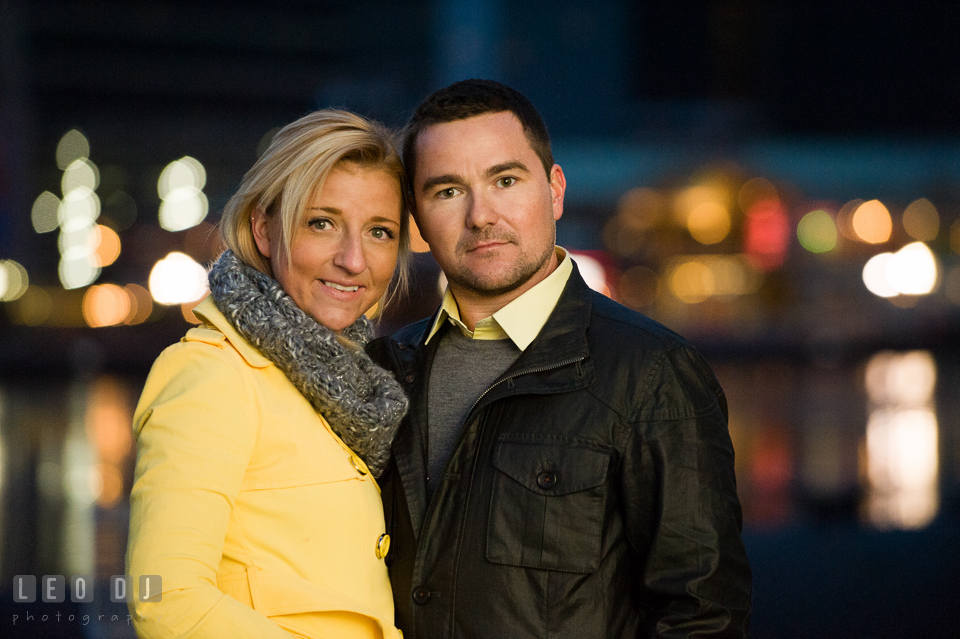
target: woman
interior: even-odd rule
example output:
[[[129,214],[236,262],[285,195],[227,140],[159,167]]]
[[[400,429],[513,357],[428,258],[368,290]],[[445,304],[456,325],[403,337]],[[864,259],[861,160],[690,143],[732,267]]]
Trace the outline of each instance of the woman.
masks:
[[[319,111],[284,127],[246,177],[224,211],[220,229],[228,248],[209,272],[211,294],[193,311],[204,322],[162,353],[151,370],[134,418],[138,447],[127,560],[134,587],[131,609],[138,634],[143,637],[250,638],[284,637],[395,638],[392,597],[383,558],[388,550],[378,485],[372,477],[386,467],[391,440],[408,404],[396,380],[369,360],[362,348],[373,332],[363,313],[385,298],[399,258],[403,264],[408,244],[408,219],[402,197],[403,170],[388,129],[343,111]]]

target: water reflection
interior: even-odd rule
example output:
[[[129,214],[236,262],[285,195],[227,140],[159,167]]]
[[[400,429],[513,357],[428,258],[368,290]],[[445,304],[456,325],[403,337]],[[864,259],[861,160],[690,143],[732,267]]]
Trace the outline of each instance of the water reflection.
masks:
[[[852,521],[858,519],[879,529],[918,529],[934,521],[940,507],[941,460],[938,442],[941,437],[934,392],[937,384],[937,370],[933,355],[929,351],[883,352],[874,355],[859,367],[856,362],[792,365],[786,362],[720,363],[715,367],[727,393],[730,407],[730,429],[736,452],[738,487],[747,527],[771,528],[799,522]]]
[[[880,352],[871,359],[866,368],[865,382],[870,398],[871,410],[866,433],[866,467],[870,488],[866,509],[869,519],[880,527],[921,528],[933,520],[938,508],[938,425],[933,400],[936,381],[936,368],[932,355],[924,350],[904,353]]]

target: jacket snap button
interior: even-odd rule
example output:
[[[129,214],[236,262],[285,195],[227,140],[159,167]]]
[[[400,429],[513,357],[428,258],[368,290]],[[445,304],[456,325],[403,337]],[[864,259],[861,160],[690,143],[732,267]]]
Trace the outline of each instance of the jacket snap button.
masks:
[[[366,465],[360,457],[355,454],[350,456],[350,460],[353,465],[360,475],[367,475],[369,471]]]
[[[376,548],[376,556],[378,559],[382,559],[387,556],[390,546],[391,541],[389,535],[385,533],[380,536],[377,543]]]
[[[413,382],[415,378],[413,374],[410,374],[405,377],[405,381],[408,383],[412,383]]]
[[[551,489],[557,484],[557,475],[550,471],[543,471],[537,477],[537,483],[540,488],[547,490]]]
[[[426,604],[429,600],[431,595],[429,591],[425,588],[421,586],[415,589],[413,593],[413,598],[414,602],[418,605],[422,605]]]

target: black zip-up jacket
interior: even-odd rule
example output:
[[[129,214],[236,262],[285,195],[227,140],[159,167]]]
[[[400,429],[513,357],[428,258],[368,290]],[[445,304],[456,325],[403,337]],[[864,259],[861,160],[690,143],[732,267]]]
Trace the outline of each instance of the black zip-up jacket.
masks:
[[[392,545],[387,557],[394,593],[397,625],[408,639],[501,638],[746,637],[751,595],[751,575],[741,537],[741,511],[735,488],[734,455],[727,429],[726,397],[706,362],[682,338],[657,323],[590,290],[575,268],[557,305],[538,337],[472,407],[432,500],[427,502],[427,386],[437,340],[423,344],[433,317],[370,344],[369,353],[382,365],[394,371],[411,398],[411,410],[393,443],[393,459],[380,484]]]

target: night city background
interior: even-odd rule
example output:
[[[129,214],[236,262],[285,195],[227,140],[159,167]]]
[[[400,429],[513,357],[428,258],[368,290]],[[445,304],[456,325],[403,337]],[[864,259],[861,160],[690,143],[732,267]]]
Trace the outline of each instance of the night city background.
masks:
[[[572,1],[360,0],[188,1],[0,0],[0,617],[3,637],[134,637],[124,607],[99,590],[91,604],[13,604],[13,575],[91,575],[104,591],[110,575],[122,574],[134,450],[130,420],[152,360],[196,321],[190,310],[203,293],[203,269],[219,252],[215,229],[222,208],[275,129],[318,107],[346,107],[399,128],[422,96],[453,81],[473,77],[497,79],[522,90],[542,112],[569,184],[557,242],[571,251],[595,288],[680,332],[708,357],[727,393],[747,548],[754,573],[753,637],[956,637],[960,631],[960,5],[945,2],[716,0]],[[417,253],[412,294],[380,322],[383,333],[431,313],[440,299],[439,269],[428,253]]]

